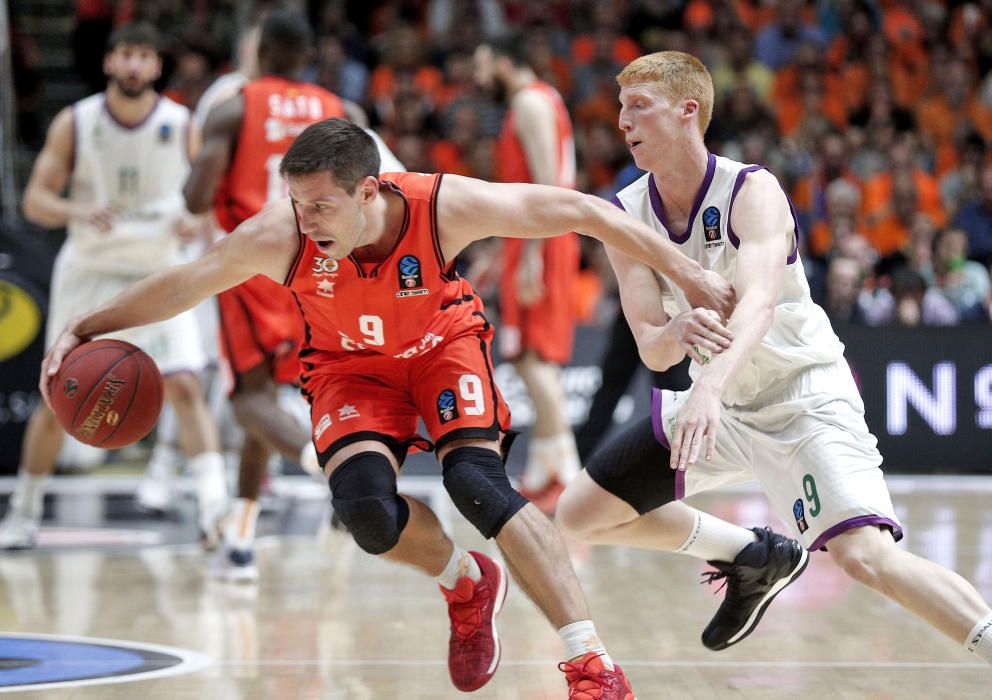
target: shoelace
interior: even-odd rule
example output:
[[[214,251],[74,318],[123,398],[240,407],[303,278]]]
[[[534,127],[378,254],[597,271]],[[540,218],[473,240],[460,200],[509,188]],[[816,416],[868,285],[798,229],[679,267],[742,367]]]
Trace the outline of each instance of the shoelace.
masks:
[[[484,596],[480,595],[481,591],[477,591],[471,599],[465,602],[451,602],[449,606],[449,616],[454,634],[463,641],[469,639],[478,631],[482,621],[482,607],[485,603]]]
[[[588,691],[592,689],[586,684],[582,684],[581,681],[590,681],[600,688],[614,688],[617,676],[610,673],[608,669],[604,668],[594,671],[589,668],[590,664],[598,659],[593,656],[580,663],[565,661],[559,663],[558,669],[566,674],[569,682],[569,698],[576,697],[579,692],[588,695]]]
[[[722,580],[721,585],[712,593],[715,595],[728,586],[728,583],[732,581],[736,583],[738,577],[734,573],[717,570],[713,571],[708,571],[701,573],[701,577],[705,580],[700,581],[700,585],[711,584],[718,580]],[[728,596],[737,591],[735,586],[731,586],[728,590]]]

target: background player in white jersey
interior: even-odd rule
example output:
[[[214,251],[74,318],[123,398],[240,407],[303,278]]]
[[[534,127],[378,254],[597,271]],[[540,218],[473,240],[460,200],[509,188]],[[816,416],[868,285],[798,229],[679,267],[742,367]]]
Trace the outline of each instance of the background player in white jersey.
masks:
[[[68,237],[57,258],[53,275],[46,341],[50,345],[66,322],[113,297],[136,280],[179,261],[180,234],[189,223],[181,192],[193,144],[187,109],[157,94],[152,87],[161,70],[157,33],[150,25],[136,24],[119,28],[110,39],[104,65],[109,80],[107,90],[62,110],[51,124],[44,148],[34,166],[22,203],[26,218],[45,227],[67,227]],[[153,358],[165,377],[166,397],[175,410],[180,426],[182,443],[196,477],[200,526],[207,544],[214,544],[220,520],[229,506],[216,429],[195,376],[205,363],[193,316],[188,313],[169,320],[113,335],[140,346]],[[8,513],[0,527],[0,549],[33,547],[42,513],[43,482],[52,471],[64,434],[48,406],[41,402],[28,423],[18,480]]]
[[[864,421],[864,408],[838,341],[822,309],[812,302],[797,249],[798,226],[793,209],[775,177],[759,166],[748,166],[707,153],[703,138],[712,112],[713,88],[708,71],[695,57],[679,52],[661,52],[636,59],[619,74],[621,110],[619,124],[638,166],[650,172],[618,194],[616,203],[677,243],[685,253],[735,284],[739,301],[728,321],[706,310],[692,310],[674,284],[614,249],[609,252],[619,280],[623,307],[646,365],[662,370],[691,355],[693,386],[686,392],[655,391],[651,415],[598,452],[561,498],[558,515],[564,528],[586,541],[679,552],[709,560],[719,570],[710,577],[728,579],[727,597],[703,635],[704,645],[717,651],[738,642],[754,628],[771,599],[806,567],[807,553],[795,542],[765,529],[746,530],[681,504],[682,496],[758,478],[779,515],[810,550],[829,545],[829,553],[848,575],[892,599],[992,664],[992,612],[974,588],[959,575],[895,546],[902,534],[879,466],[882,459]]]

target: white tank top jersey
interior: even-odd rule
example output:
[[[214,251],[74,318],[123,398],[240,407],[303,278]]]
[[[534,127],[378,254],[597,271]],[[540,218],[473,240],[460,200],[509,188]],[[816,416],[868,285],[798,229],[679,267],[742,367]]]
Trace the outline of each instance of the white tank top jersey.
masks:
[[[122,126],[109,111],[104,93],[99,93],[73,104],[74,158],[70,186],[72,200],[116,208],[117,217],[111,231],[106,233],[86,223],[72,221],[68,227],[67,253],[88,269],[123,275],[145,275],[176,262],[180,243],[175,233],[176,223],[186,212],[182,189],[190,169],[188,151],[189,109],[161,96],[150,114],[134,127]]]
[[[783,262],[786,270],[771,326],[760,344],[729,385],[723,399],[726,405],[743,406],[756,402],[763,391],[781,386],[782,381],[810,366],[835,362],[843,356],[844,347],[833,331],[825,312],[812,300],[804,269],[794,241],[791,254]],[[706,174],[693,206],[687,231],[670,231],[659,191],[650,172],[616,194],[614,203],[668,237],[684,254],[733,283],[736,277],[739,241],[730,224],[732,207],[747,175],[764,167],[744,164],[709,153]],[[659,274],[666,313],[671,317],[691,309],[683,292],[670,280]],[[689,374],[695,382],[703,367],[693,361]],[[796,241],[799,233],[795,209],[790,203]]]

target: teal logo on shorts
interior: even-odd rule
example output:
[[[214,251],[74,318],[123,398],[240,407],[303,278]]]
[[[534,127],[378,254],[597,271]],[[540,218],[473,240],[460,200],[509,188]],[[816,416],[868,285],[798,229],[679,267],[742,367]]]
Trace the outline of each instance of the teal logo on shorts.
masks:
[[[803,500],[800,498],[795,501],[793,508],[793,513],[800,533],[804,533],[809,527],[805,518],[805,510]]]

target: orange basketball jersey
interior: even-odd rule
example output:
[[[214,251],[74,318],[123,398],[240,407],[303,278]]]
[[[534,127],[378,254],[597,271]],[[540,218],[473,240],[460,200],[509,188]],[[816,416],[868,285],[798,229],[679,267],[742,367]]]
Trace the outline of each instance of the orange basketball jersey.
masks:
[[[332,93],[316,85],[293,81],[279,76],[264,76],[243,86],[244,115],[232,163],[214,197],[214,212],[219,223],[228,233],[243,221],[257,213],[268,202],[286,196],[285,184],[279,172],[281,160],[296,137],[309,125],[327,118],[344,116],[342,101]]]
[[[442,259],[436,220],[436,200],[441,181],[440,174],[389,173],[380,175],[381,187],[402,197],[406,205],[403,227],[392,251],[379,263],[360,263],[351,256],[338,261],[325,257],[310,239],[300,233],[300,251],[285,282],[297,296],[307,326],[306,343],[303,351],[308,363],[317,364],[328,354],[363,352],[399,358],[417,357],[457,337],[480,330],[487,326],[481,301],[467,281],[457,275],[453,262]]]
[[[574,189],[576,182],[576,161],[573,132],[570,118],[566,107],[559,93],[550,85],[542,81],[535,81],[524,89],[535,90],[546,96],[551,102],[555,110],[558,138],[558,169],[556,185]],[[507,114],[496,148],[497,179],[503,182],[535,182],[528,166],[525,152],[517,136],[514,114],[512,108]]]

